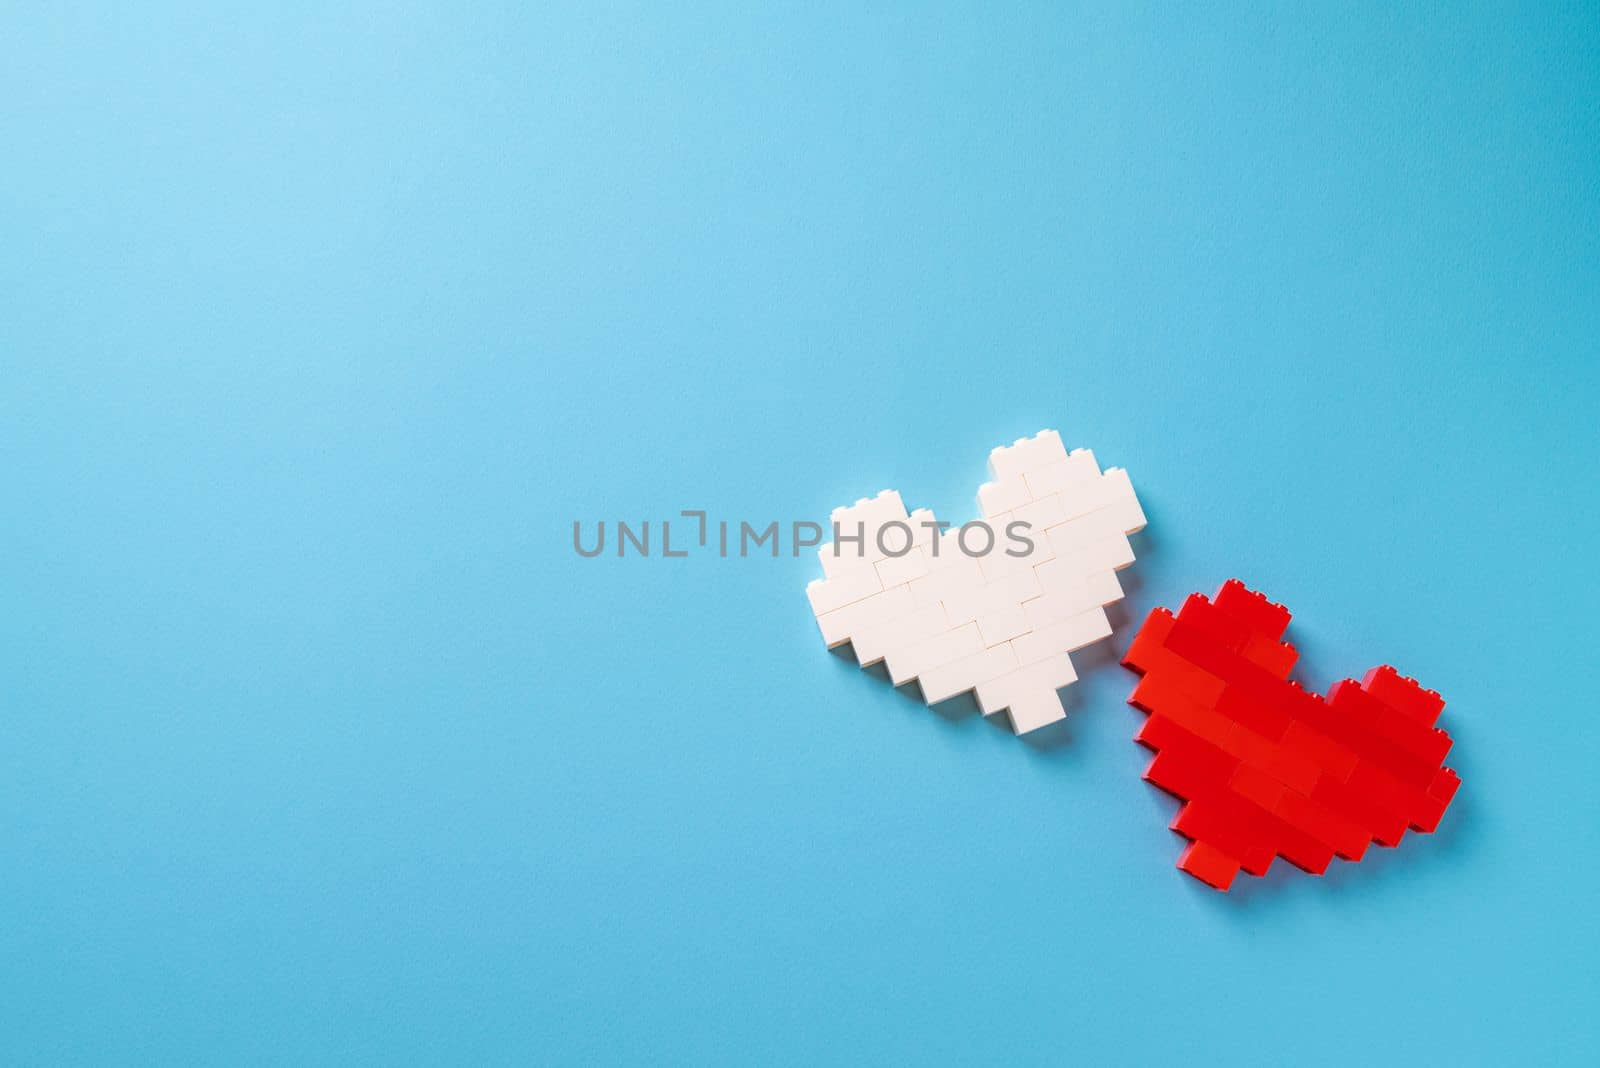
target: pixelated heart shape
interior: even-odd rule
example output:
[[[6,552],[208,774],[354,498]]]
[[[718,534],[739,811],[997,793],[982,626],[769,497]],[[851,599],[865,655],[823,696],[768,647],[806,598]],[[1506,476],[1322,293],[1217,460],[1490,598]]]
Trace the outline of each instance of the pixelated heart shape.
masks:
[[[1124,595],[1115,573],[1135,560],[1127,535],[1141,529],[1146,521],[1125,470],[1102,470],[1086,448],[1067,452],[1057,431],[1048,430],[990,452],[991,481],[978,488],[979,519],[958,529],[942,530],[929,509],[908,513],[899,494],[891,489],[831,512],[834,540],[819,549],[825,579],[811,581],[806,592],[827,646],[850,643],[862,667],[883,661],[895,686],[916,679],[929,705],[972,690],[985,716],[1007,711],[1015,732],[1025,733],[1065,717],[1057,690],[1077,680],[1069,653],[1111,634],[1104,608]]]
[[[1190,839],[1177,867],[1214,887],[1226,891],[1239,870],[1262,876],[1277,855],[1311,874],[1323,874],[1334,856],[1359,862],[1371,841],[1395,847],[1407,828],[1433,832],[1460,784],[1455,772],[1441,766],[1452,740],[1434,725],[1445,703],[1438,694],[1386,666],[1371,669],[1360,683],[1349,679],[1334,684],[1326,697],[1305,691],[1288,677],[1298,655],[1294,646],[1282,640],[1291,613],[1232,579],[1212,599],[1191,595],[1176,615],[1157,607],[1144,622],[1122,663],[1143,676],[1128,701],[1148,715],[1136,739],[1156,752],[1144,778],[1184,801],[1170,828]]]

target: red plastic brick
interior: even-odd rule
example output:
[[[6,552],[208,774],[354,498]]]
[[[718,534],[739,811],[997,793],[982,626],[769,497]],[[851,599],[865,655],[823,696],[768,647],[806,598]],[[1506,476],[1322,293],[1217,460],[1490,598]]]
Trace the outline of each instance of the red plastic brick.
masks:
[[[1396,846],[1407,829],[1432,832],[1459,788],[1459,777],[1441,764],[1451,745],[1448,734],[1434,727],[1444,703],[1441,697],[1387,666],[1371,669],[1362,680],[1337,682],[1325,697],[1305,691],[1288,678],[1298,654],[1283,638],[1290,612],[1232,579],[1212,599],[1191,595],[1176,615],[1159,608],[1150,613],[1124,658],[1124,665],[1143,675],[1129,701],[1148,715],[1136,739],[1157,752],[1144,778],[1184,801],[1171,827],[1191,840],[1177,867],[1219,890],[1227,890],[1239,870],[1262,875],[1277,855],[1311,874],[1321,874],[1335,856],[1358,862],[1371,842]]]
[[[1239,863],[1218,850],[1199,841],[1191,841],[1179,858],[1177,867],[1218,890],[1227,891],[1240,868]]]
[[[1284,606],[1272,603],[1261,593],[1249,590],[1243,583],[1236,580],[1229,580],[1219,590],[1212,602],[1220,610],[1244,619],[1252,631],[1272,641],[1280,641],[1292,617]],[[1198,600],[1205,601],[1204,597],[1197,594]]]
[[[1391,667],[1384,666],[1372,669],[1362,680],[1362,688],[1386,704],[1404,713],[1427,727],[1432,727],[1444,705],[1444,701],[1436,692],[1422,688],[1399,674]]]

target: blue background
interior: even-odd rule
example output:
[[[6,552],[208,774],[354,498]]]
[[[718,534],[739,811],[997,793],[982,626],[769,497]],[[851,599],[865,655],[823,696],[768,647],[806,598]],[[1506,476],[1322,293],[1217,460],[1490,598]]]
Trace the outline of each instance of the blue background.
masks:
[[[169,5],[6,7],[0,22],[0,707],[0,1060],[9,1063],[1048,1062],[1593,1061],[1597,1054],[1595,476],[1600,234],[1600,17],[1593,6],[1232,7],[723,6],[269,5],[270,11]],[[1023,741],[958,699],[934,711],[821,647],[802,593],[815,559],[580,559],[570,548],[573,519],[804,519],[889,485],[946,518],[966,518],[990,448],[1048,425],[1131,472],[1150,516],[1113,641],[1080,657],[1068,723]],[[1439,831],[1313,880],[1283,866],[1223,897],[1174,871],[1173,802],[1146,785],[1120,653],[1144,612],[1237,574],[1289,606],[1313,686],[1388,660],[1444,693],[1463,790]]]

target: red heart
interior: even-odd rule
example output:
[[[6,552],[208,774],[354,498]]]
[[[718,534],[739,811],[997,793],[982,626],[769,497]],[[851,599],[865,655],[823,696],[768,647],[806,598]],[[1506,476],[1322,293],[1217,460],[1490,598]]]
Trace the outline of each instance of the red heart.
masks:
[[[1191,840],[1177,867],[1220,890],[1227,890],[1239,869],[1262,876],[1278,854],[1311,874],[1323,874],[1334,855],[1358,862],[1371,841],[1394,847],[1407,828],[1433,832],[1460,783],[1454,771],[1441,766],[1452,739],[1433,725],[1444,705],[1439,695],[1386,666],[1372,669],[1359,684],[1349,679],[1334,684],[1325,700],[1288,679],[1298,651],[1282,639],[1291,613],[1235,580],[1228,580],[1211,601],[1198,593],[1189,597],[1176,617],[1162,607],[1151,611],[1124,658],[1123,665],[1143,675],[1128,701],[1149,715],[1135,739],[1157,752],[1144,779],[1185,801],[1170,827]]]

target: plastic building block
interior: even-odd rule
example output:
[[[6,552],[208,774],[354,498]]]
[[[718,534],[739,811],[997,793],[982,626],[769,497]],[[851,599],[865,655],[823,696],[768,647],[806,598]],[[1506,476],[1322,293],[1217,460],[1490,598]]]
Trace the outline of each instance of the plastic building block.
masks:
[[[1115,573],[1135,560],[1127,535],[1142,528],[1146,521],[1127,474],[1117,467],[1101,471],[1091,451],[1067,451],[1056,431],[1048,430],[990,452],[991,480],[978,489],[979,519],[988,532],[939,528],[930,510],[908,513],[899,494],[888,490],[832,512],[835,540],[819,549],[824,578],[811,582],[806,591],[825,642],[830,648],[849,642],[862,666],[883,662],[896,686],[916,679],[929,705],[974,689],[984,715],[1008,712],[1014,730],[1021,734],[1065,717],[1057,690],[1077,679],[1068,653],[1109,636],[1111,629],[1103,608],[1124,596]]]
[[[1170,828],[1190,839],[1176,866],[1211,886],[1226,891],[1240,870],[1261,876],[1278,855],[1310,874],[1322,874],[1335,856],[1358,862],[1372,841],[1395,847],[1406,830],[1433,832],[1460,784],[1455,772],[1441,765],[1452,741],[1434,724],[1445,702],[1436,694],[1387,666],[1371,669],[1360,683],[1348,679],[1332,685],[1326,697],[1305,691],[1288,677],[1297,658],[1295,647],[1282,640],[1291,614],[1234,579],[1227,581],[1212,600],[1192,594],[1176,615],[1161,607],[1150,612],[1122,662],[1143,676],[1128,701],[1148,715],[1135,739],[1156,752],[1145,779],[1184,801]]]

